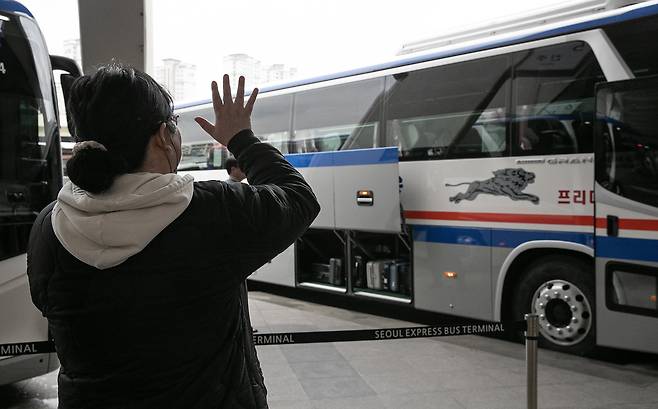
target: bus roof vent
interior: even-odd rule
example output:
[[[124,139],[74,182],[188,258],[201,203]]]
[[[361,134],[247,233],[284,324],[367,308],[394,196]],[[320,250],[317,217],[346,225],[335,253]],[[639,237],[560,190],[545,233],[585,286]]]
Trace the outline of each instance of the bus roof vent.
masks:
[[[571,0],[551,6],[540,8],[522,13],[512,14],[502,19],[493,20],[473,25],[462,30],[435,37],[404,44],[396,55],[403,55],[448,46],[501,34],[532,28],[573,18],[581,17],[640,3],[649,0],[587,0],[575,2]]]

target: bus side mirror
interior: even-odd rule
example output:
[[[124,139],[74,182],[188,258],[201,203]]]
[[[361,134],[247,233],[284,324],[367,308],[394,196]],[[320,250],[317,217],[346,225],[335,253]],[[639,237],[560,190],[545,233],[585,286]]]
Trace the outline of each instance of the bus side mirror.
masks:
[[[66,57],[51,55],[50,58],[52,70],[58,70],[66,72],[60,76],[61,83],[65,104],[67,105],[68,103],[71,87],[75,80],[82,75],[82,73],[76,62],[72,59]],[[69,133],[75,138],[75,130],[70,118],[69,108],[66,105],[66,114]]]

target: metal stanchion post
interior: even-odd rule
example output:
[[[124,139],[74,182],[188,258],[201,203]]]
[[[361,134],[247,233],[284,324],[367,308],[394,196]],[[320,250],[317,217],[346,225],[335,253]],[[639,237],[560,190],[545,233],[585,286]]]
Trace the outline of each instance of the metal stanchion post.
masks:
[[[539,329],[538,318],[538,314],[526,314],[525,318],[527,325],[527,329],[525,333],[526,355],[527,383],[527,409],[537,409],[538,400],[537,391],[537,364],[538,366],[537,356]]]

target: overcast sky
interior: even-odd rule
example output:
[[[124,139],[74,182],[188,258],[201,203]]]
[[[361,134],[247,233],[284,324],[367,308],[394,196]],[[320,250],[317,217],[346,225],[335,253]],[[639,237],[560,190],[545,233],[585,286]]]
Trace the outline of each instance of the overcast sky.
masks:
[[[155,66],[162,58],[175,58],[197,65],[198,98],[206,98],[208,81],[221,75],[223,56],[233,53],[246,53],[268,64],[281,63],[298,68],[299,77],[314,76],[372,64],[392,58],[404,43],[457,30],[461,27],[523,11],[562,3],[566,0],[463,0],[459,1],[423,0],[407,0],[389,3],[378,0],[335,0],[323,2],[304,0],[236,0],[232,1],[198,0],[153,0],[153,53]],[[64,40],[79,38],[77,15],[77,0],[22,0],[32,11],[42,28],[51,53],[62,53]]]

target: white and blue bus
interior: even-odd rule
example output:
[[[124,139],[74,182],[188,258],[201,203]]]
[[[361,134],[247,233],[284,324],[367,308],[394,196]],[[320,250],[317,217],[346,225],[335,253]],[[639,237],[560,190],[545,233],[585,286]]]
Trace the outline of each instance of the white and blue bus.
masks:
[[[279,148],[313,186],[323,209],[313,225],[294,245],[256,272],[250,279],[277,285],[405,305],[411,308],[485,320],[515,320],[532,311],[540,315],[542,344],[555,349],[587,354],[597,345],[658,353],[658,69],[658,2],[590,1],[581,7],[447,36],[425,51],[417,51],[378,65],[262,89],[253,114],[252,126],[261,139]],[[198,180],[227,178],[221,164],[227,155],[225,148],[213,145],[192,120],[195,115],[213,117],[210,101],[177,106],[186,155],[179,170],[192,172]]]
[[[75,63],[68,59],[49,55],[42,35],[30,11],[18,2],[0,0],[0,344],[49,340],[47,322],[32,304],[26,270],[26,248],[31,226],[41,209],[54,200],[62,184],[62,169],[58,113],[53,70],[61,70],[71,73],[62,76],[62,84],[70,84],[79,71]],[[14,382],[50,372],[60,366],[55,353],[18,356],[0,356],[0,385]]]

